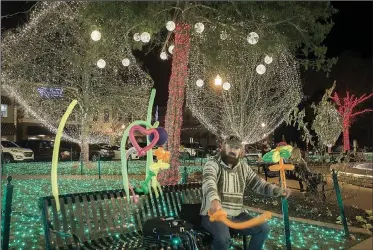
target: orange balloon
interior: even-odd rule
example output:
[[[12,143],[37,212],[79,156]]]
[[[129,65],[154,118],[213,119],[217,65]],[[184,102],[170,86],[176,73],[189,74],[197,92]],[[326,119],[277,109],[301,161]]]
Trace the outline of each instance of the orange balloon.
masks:
[[[222,222],[229,227],[234,229],[238,229],[239,230],[254,227],[263,224],[267,220],[271,218],[272,216],[271,212],[267,211],[266,211],[262,214],[259,216],[244,222],[234,222],[227,219],[227,215],[225,211],[224,210],[220,210],[213,214],[212,215],[209,209],[208,213],[211,222],[217,221],[221,221]]]
[[[170,158],[170,152],[168,151],[166,151],[162,148],[164,147],[160,147],[153,151],[154,155],[157,157],[157,160],[162,160],[164,162],[168,163]]]

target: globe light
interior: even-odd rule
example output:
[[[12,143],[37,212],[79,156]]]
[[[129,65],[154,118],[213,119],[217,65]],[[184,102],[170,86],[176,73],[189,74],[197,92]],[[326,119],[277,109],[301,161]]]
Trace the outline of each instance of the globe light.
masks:
[[[166,52],[161,52],[160,57],[162,60],[167,60],[168,57]]]
[[[253,45],[257,43],[259,39],[259,35],[255,32],[251,32],[251,34],[250,32],[247,38],[247,42],[248,40],[249,44],[252,44]]]
[[[127,66],[126,67],[130,65],[130,60],[127,58],[123,59],[122,62],[123,66]]]
[[[202,79],[198,79],[196,82],[196,84],[198,87],[202,87],[204,85],[204,81]]]
[[[200,22],[199,22],[197,23],[196,23],[194,27],[196,32],[198,33],[202,33],[204,30],[204,24]]]
[[[123,129],[126,127],[124,124],[120,127]]]
[[[105,68],[106,64],[106,63],[103,59],[99,59],[97,62],[97,66],[102,69],[103,68]]]
[[[259,64],[256,68],[256,72],[261,75],[265,73],[266,72],[266,68],[263,64]]]
[[[99,41],[101,38],[101,34],[98,30],[94,30],[91,34],[91,39],[94,41]]]
[[[217,75],[214,81],[215,85],[217,86],[221,86],[222,84],[222,78],[218,75]]]
[[[273,59],[273,58],[267,55],[266,55],[264,59],[264,61],[267,65],[268,64],[272,63]]]
[[[173,31],[175,28],[176,27],[175,22],[171,21],[168,21],[166,24],[166,29],[169,31]]]
[[[174,45],[170,45],[168,49],[169,53],[172,54],[173,54]]]
[[[137,42],[139,42],[141,39],[141,37],[139,33],[135,33],[133,37],[133,39]]]
[[[265,123],[261,123],[261,127],[265,128],[264,127],[267,125]]]
[[[226,31],[222,31],[220,35],[220,39],[222,40],[226,40],[228,37],[228,35]]]
[[[140,38],[142,42],[146,43],[150,41],[150,34],[148,32],[144,32],[142,33]]]
[[[223,86],[222,86],[224,90],[229,90],[231,86],[232,85],[228,82],[224,82]]]

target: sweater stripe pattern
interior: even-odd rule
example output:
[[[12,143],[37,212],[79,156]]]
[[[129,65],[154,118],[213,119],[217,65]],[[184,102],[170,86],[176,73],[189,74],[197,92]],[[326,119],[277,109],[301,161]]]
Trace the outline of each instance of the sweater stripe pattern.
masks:
[[[280,187],[268,183],[255,173],[250,166],[248,166],[242,159],[235,167],[229,168],[219,157],[206,162],[206,163],[203,169],[203,175],[202,188],[203,196],[200,214],[203,215],[207,215],[210,203],[215,199],[220,201],[223,209],[226,211],[228,216],[233,217],[239,215],[243,210],[243,197],[245,189],[248,188],[257,193],[268,196],[274,196],[274,193],[280,194]]]

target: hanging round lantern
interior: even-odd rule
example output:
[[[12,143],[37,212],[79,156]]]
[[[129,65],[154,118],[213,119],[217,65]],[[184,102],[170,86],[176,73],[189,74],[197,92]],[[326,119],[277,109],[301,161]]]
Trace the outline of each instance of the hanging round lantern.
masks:
[[[146,43],[150,41],[150,34],[148,32],[144,32],[142,33],[140,38],[142,42]]]
[[[247,41],[250,42],[248,43],[253,45],[257,43],[258,43],[259,37],[259,35],[255,32],[250,32],[248,36],[247,37]]]
[[[222,86],[224,90],[229,90],[231,86],[232,85],[228,82],[224,82]]]
[[[162,60],[167,60],[168,57],[166,52],[161,52],[160,57]]]
[[[99,59],[96,64],[97,64],[98,67],[102,69],[103,68],[105,68],[106,64],[105,60],[101,59]]]
[[[170,45],[168,49],[168,52],[171,54],[173,54],[174,46],[175,45]]]
[[[168,21],[166,24],[166,29],[169,31],[173,31],[174,30],[176,26],[175,22],[171,21]]]
[[[123,66],[127,66],[126,67],[130,65],[130,60],[127,58],[123,59],[122,62]]]
[[[91,39],[94,41],[99,41],[101,38],[101,34],[98,30],[94,30],[91,34]]]
[[[202,79],[198,79],[196,82],[196,84],[198,87],[202,87],[204,85],[204,81]]]
[[[256,72],[261,75],[265,73],[266,72],[266,68],[263,64],[259,64],[256,68]]]
[[[198,33],[202,33],[204,30],[204,24],[200,22],[199,22],[197,23],[196,23],[194,27],[196,32]]]
[[[134,41],[139,42],[141,39],[141,35],[139,33],[135,33],[133,37]]]
[[[267,65],[268,64],[272,63],[273,59],[273,58],[267,55],[266,55],[264,59],[264,61]]]

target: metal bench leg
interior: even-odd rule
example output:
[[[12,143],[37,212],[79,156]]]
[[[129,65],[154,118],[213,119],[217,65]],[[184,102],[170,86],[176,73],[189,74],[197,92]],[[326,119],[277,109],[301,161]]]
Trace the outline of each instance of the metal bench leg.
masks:
[[[249,236],[243,236],[243,249],[246,250],[248,245],[247,242],[247,237]]]

